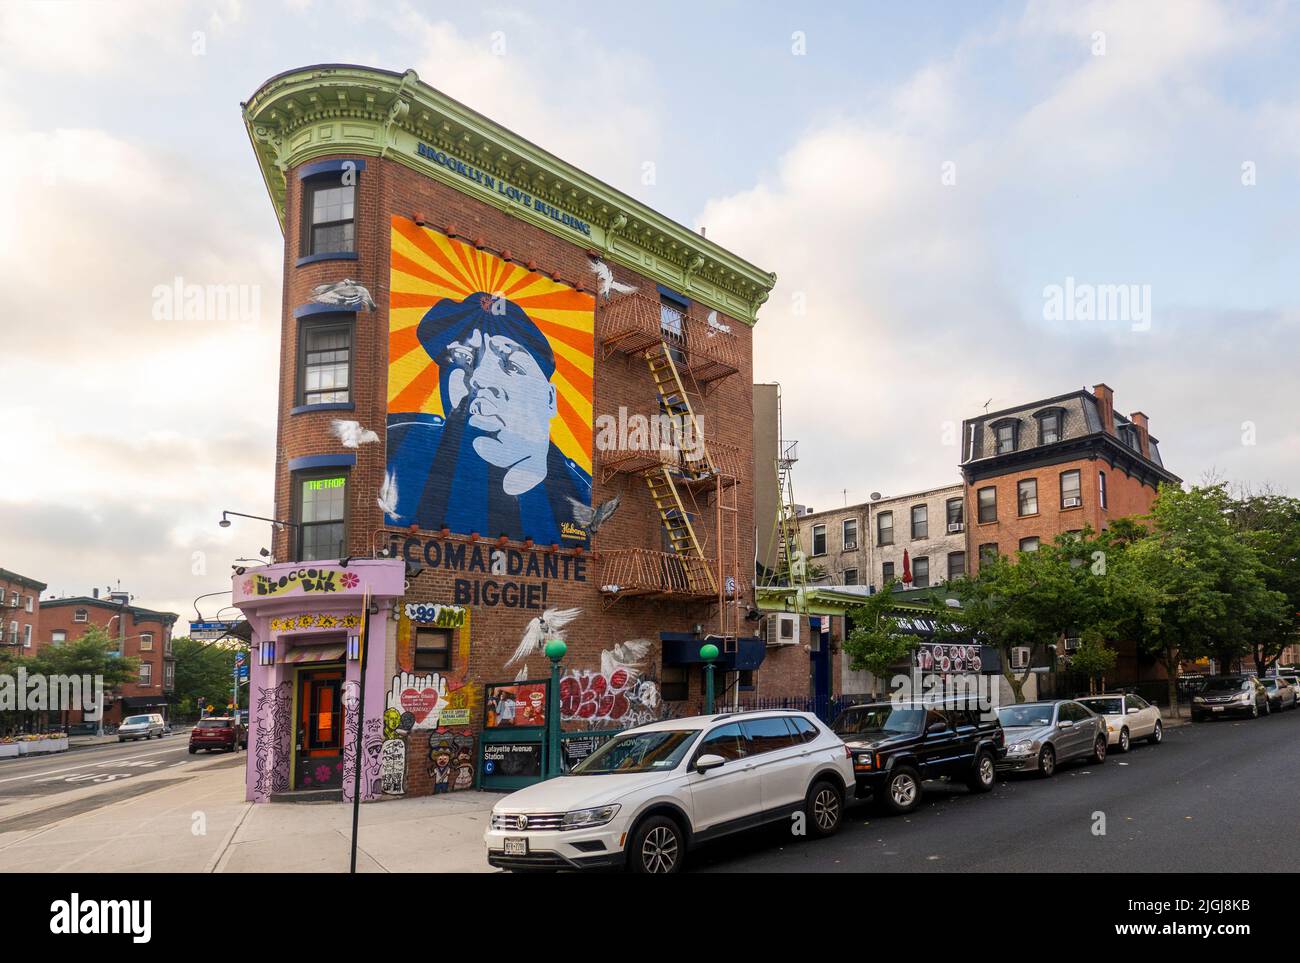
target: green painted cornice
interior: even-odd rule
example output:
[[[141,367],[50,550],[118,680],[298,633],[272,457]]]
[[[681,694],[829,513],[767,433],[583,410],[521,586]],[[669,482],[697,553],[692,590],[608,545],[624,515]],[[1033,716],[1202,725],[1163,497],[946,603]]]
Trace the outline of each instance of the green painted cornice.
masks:
[[[328,155],[347,154],[388,158],[555,234],[749,324],[755,323],[758,308],[768,298],[776,277],[578,169],[420,81],[413,69],[402,73],[349,65],[319,65],[285,72],[266,81],[243,106],[243,117],[266,185],[283,230],[287,172],[303,162]],[[508,185],[552,207],[554,214],[521,204],[500,189]]]

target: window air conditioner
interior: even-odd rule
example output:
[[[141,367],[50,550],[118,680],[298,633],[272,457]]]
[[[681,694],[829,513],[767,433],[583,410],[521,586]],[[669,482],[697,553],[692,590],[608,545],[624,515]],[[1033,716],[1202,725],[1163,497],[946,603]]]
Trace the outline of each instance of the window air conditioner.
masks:
[[[1068,508],[1079,507],[1081,504],[1081,498],[1077,496],[1073,497],[1068,497],[1063,499],[1063,507]]]
[[[961,533],[964,529],[964,523],[960,522],[951,522],[953,523],[948,523],[947,528],[948,533]]]
[[[1027,647],[1014,647],[1011,651],[1011,667],[1014,669],[1024,669],[1029,667],[1031,650]]]
[[[768,617],[766,644],[770,646],[782,646],[795,645],[799,644],[800,626],[799,615],[790,613],[774,613]]]

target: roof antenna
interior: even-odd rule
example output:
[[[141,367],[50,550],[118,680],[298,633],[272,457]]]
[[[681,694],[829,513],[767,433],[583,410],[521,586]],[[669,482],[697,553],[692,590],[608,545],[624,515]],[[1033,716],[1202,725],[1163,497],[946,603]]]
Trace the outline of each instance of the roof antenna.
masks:
[[[989,406],[992,400],[992,397],[985,402],[983,406],[986,415]]]

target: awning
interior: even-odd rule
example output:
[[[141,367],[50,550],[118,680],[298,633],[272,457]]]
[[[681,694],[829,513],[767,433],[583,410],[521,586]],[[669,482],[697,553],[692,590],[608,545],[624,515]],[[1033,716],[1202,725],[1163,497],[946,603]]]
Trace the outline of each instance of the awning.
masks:
[[[345,643],[327,643],[329,644],[299,645],[286,648],[283,656],[279,661],[285,664],[324,662],[339,661],[343,660],[345,652]]]

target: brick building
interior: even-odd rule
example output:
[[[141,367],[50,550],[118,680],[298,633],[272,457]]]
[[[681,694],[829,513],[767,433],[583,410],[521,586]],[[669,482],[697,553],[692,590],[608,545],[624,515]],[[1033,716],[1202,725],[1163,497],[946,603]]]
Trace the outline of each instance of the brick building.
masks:
[[[105,724],[119,724],[124,716],[144,712],[156,712],[166,716],[175,678],[175,659],[172,646],[172,630],[178,616],[174,613],[156,611],[133,604],[127,592],[111,592],[102,598],[96,588],[90,596],[48,599],[42,605],[39,648],[80,638],[91,626],[97,626],[116,641],[115,651],[119,655],[140,660],[138,679],[106,694],[104,718]],[[73,712],[70,721],[80,722],[80,712]]]
[[[799,518],[801,546],[811,566],[820,566],[828,584],[867,585],[877,591],[892,577],[902,585],[906,550],[912,577],[910,588],[925,588],[965,575],[964,488],[960,483],[804,515]]]
[[[47,584],[0,567],[0,646],[7,647],[9,651],[29,656],[34,652],[39,636],[40,612],[41,607],[40,594],[47,588]]]
[[[364,726],[364,797],[456,789],[483,779],[504,787],[534,774],[540,759],[517,728],[494,732],[532,710],[528,683],[549,672],[538,642],[562,633],[568,647],[560,696],[565,730],[607,730],[700,708],[702,643],[711,639],[722,649],[720,686],[782,684],[785,671],[806,682],[807,664],[780,652],[770,658],[752,620],[753,517],[752,325],[776,278],[425,85],[415,76],[346,65],[291,70],[264,83],[243,107],[248,132],[285,237],[282,351],[275,478],[275,565],[235,575],[234,598],[252,624],[254,652],[248,798],[260,801],[283,792],[350,793],[350,733]],[[366,685],[360,686],[360,609],[370,599]]]
[[[981,558],[1031,550],[1063,533],[1106,529],[1113,518],[1147,513],[1161,483],[1179,483],[1180,479],[1164,467],[1156,438],[1150,436],[1148,417],[1140,411],[1125,417],[1115,411],[1112,388],[1098,383],[1091,392],[1085,389],[964,420],[962,473],[965,482],[967,559],[970,572],[977,572]]]

